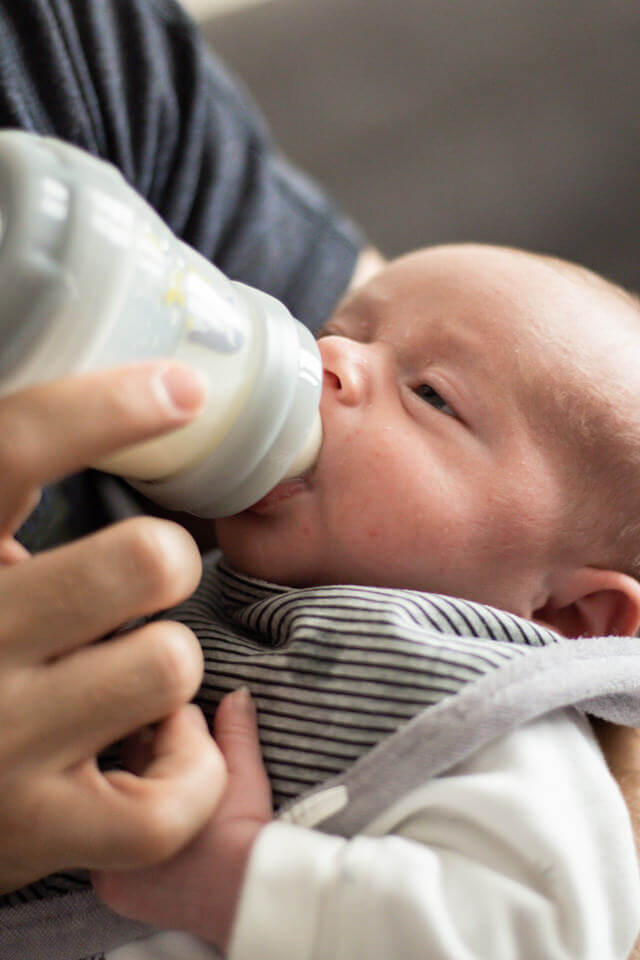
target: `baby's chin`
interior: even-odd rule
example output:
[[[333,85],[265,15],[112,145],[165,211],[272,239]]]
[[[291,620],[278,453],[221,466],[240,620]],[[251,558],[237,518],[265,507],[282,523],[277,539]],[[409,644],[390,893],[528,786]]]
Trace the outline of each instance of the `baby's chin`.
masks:
[[[414,578],[404,570],[373,570],[358,564],[357,560],[337,568],[334,563],[321,562],[322,547],[314,551],[308,542],[306,551],[301,550],[300,534],[283,536],[280,530],[276,531],[265,518],[247,512],[216,521],[216,528],[218,544],[227,561],[235,570],[248,576],[282,586],[297,588],[346,584],[382,588],[391,588],[441,594],[491,606],[525,618],[530,618],[530,614],[522,611],[522,605],[494,585],[492,591],[474,590],[451,583],[434,582],[428,577]]]
[[[237,571],[251,577],[280,585],[295,587],[312,585],[312,581],[304,575],[295,548],[288,548],[277,531],[270,529],[270,524],[258,515],[245,512],[216,521],[217,542],[227,562]]]

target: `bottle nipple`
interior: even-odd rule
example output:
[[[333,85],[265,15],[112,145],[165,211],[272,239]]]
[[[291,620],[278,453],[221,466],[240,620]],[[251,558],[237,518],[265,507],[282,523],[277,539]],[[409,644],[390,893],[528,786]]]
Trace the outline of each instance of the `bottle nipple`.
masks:
[[[287,480],[302,476],[310,471],[315,464],[317,460],[322,443],[323,436],[321,419],[318,411],[315,416],[310,429],[299,451],[282,479]]]

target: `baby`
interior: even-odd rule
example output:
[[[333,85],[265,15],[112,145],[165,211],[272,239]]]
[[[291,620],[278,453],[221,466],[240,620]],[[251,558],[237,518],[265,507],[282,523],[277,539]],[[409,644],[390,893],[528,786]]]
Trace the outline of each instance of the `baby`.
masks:
[[[430,248],[401,257],[345,299],[320,336],[325,379],[321,405],[324,439],[318,463],[308,476],[285,482],[248,510],[215,525],[225,560],[209,559],[200,589],[174,616],[193,628],[203,643],[206,666],[200,701],[208,706],[242,683],[250,687],[258,707],[261,744],[279,818],[264,806],[241,855],[226,872],[210,826],[179,868],[161,868],[160,880],[186,905],[164,918],[227,948],[232,960],[260,957],[431,958],[627,958],[640,924],[640,884],[627,813],[584,717],[570,706],[601,696],[593,711],[621,718],[625,704],[601,697],[621,687],[619,679],[556,693],[575,663],[592,655],[594,641],[561,638],[631,636],[640,625],[635,478],[640,458],[640,308],[632,296],[582,268],[546,257],[479,245]],[[223,934],[213,933],[208,876],[233,874]],[[148,905],[159,890],[159,875],[149,870],[137,881],[150,889],[144,908],[115,904],[141,919],[162,920]]]
[[[217,523],[218,542],[231,564],[251,575],[294,586],[352,583],[408,588],[465,597],[547,623],[570,635],[633,632],[640,614],[640,558],[637,497],[640,460],[640,306],[633,297],[582,268],[525,252],[470,245],[432,248],[402,257],[346,299],[322,332],[320,348],[327,374],[321,409],[325,441],[313,475],[279,487],[253,509]]]

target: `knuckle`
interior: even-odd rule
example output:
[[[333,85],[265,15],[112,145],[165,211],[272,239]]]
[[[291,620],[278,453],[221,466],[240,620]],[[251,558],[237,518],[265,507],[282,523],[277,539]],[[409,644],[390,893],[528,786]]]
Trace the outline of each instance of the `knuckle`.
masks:
[[[5,664],[0,679],[0,727],[2,731],[0,742],[0,781],[12,776],[21,778],[32,762],[34,755],[38,755],[42,742],[42,733],[36,721],[30,716],[26,716],[24,705],[41,697],[44,691],[38,677],[30,670],[16,670]]]
[[[178,525],[168,521],[145,517],[139,517],[125,522],[128,555],[133,575],[144,583],[147,592],[156,603],[167,606],[180,602],[195,588],[200,572],[200,558],[195,544],[187,533]]]
[[[199,687],[203,672],[204,662],[201,647],[192,632],[183,625],[170,621],[158,621],[145,628],[151,645],[152,663],[154,686],[163,693],[168,708],[175,708],[191,699]]]
[[[127,522],[125,526],[128,555],[137,577],[145,581],[147,585],[161,591],[171,582],[174,563],[171,553],[168,549],[167,537],[159,530],[159,525],[151,518],[136,518]]]
[[[207,732],[195,750],[192,742],[191,747],[191,755],[193,759],[193,768],[191,773],[196,774],[201,785],[200,789],[201,795],[213,796],[222,792],[226,785],[228,772],[227,761],[219,743]]]
[[[188,840],[193,831],[191,821],[185,813],[182,805],[165,796],[156,795],[146,803],[136,840],[136,856],[141,865],[148,865],[168,859],[176,853]]]
[[[198,757],[197,766],[180,784],[176,779],[171,783],[156,783],[139,797],[127,820],[126,859],[129,866],[146,867],[168,859],[185,846],[212,814],[219,801],[227,782],[227,769],[221,754],[213,748],[206,756]],[[188,793],[185,788],[188,782],[191,789]]]
[[[211,740],[205,754],[201,759],[202,775],[203,780],[206,784],[206,791],[212,805],[212,812],[227,787],[229,776],[229,768],[221,751]]]
[[[4,417],[0,425],[0,476],[11,478],[14,483],[19,482],[28,483],[35,474],[38,459],[41,454],[42,444],[38,442],[33,430],[29,429],[23,418],[13,416],[8,423]]]

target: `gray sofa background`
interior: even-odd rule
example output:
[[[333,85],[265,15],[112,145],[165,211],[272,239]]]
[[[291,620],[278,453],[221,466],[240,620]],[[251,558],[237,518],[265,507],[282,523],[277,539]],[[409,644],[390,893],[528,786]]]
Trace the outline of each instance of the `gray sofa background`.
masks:
[[[204,30],[212,45],[248,86],[266,114],[284,151],[324,184],[388,256],[425,243],[461,240],[490,241],[549,251],[584,263],[635,289],[640,286],[640,198],[638,168],[640,140],[640,3],[623,0],[275,0],[204,21]]]

